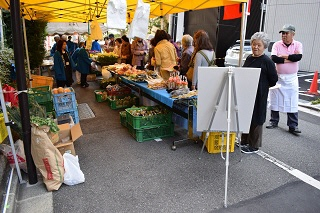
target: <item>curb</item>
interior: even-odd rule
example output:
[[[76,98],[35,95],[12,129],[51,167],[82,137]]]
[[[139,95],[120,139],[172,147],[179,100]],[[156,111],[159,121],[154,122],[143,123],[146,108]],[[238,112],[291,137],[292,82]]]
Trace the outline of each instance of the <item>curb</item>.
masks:
[[[311,102],[305,103],[303,103],[299,102],[298,105],[299,106],[307,108],[315,111],[320,112],[320,105],[319,104],[315,105],[311,105]]]

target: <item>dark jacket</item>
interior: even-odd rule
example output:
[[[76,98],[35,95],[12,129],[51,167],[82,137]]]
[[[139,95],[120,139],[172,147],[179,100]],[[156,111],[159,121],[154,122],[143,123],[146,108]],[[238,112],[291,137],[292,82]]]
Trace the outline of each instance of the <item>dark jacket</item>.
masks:
[[[267,56],[263,55],[259,57],[254,57],[251,55],[249,56],[248,56],[243,66],[244,67],[262,68],[261,69],[261,71],[257,91],[254,108],[251,122],[256,124],[259,125],[263,125],[266,119],[267,100],[269,89],[269,87],[271,87],[275,85],[278,80],[277,72],[275,66],[274,62]]]
[[[90,59],[88,54],[86,50],[83,48],[77,48],[73,55],[72,54],[72,58],[76,64],[76,70],[83,74],[87,74],[89,73],[92,60],[93,59]]]
[[[53,68],[55,73],[55,79],[61,81],[66,81],[65,66],[62,57],[61,53],[58,51],[57,50],[54,54],[53,59],[54,57],[54,64]],[[75,68],[75,64],[71,57],[70,57],[69,53],[66,54],[68,54],[71,67],[71,68]]]

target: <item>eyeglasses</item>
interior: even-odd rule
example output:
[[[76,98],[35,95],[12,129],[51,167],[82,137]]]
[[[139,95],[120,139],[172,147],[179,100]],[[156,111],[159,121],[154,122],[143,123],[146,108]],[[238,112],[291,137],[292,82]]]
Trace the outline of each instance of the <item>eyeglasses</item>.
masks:
[[[289,34],[289,32],[282,32],[283,36],[285,34]]]

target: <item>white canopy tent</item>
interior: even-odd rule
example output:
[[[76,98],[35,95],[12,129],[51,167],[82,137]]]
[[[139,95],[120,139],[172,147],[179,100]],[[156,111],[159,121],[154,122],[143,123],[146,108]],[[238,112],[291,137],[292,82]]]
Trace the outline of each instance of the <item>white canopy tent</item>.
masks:
[[[52,35],[57,34],[74,35],[72,34],[77,33],[81,35],[88,34],[88,33],[90,30],[90,26],[88,26],[88,23],[70,22],[63,22],[59,23],[55,22],[49,22],[47,25],[47,31],[48,35]],[[100,27],[103,33],[106,33],[108,30],[108,28],[102,24],[100,22]]]

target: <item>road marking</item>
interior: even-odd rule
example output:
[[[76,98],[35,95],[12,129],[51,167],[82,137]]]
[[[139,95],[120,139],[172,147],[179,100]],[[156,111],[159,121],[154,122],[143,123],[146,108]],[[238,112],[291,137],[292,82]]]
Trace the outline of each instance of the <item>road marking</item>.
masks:
[[[319,181],[308,175],[286,164],[279,160],[264,152],[260,150],[256,153],[256,154],[269,161],[286,171],[297,178],[310,185],[320,190],[320,181]]]
[[[313,73],[311,74],[298,74],[298,77],[302,77],[313,76],[315,74]]]

